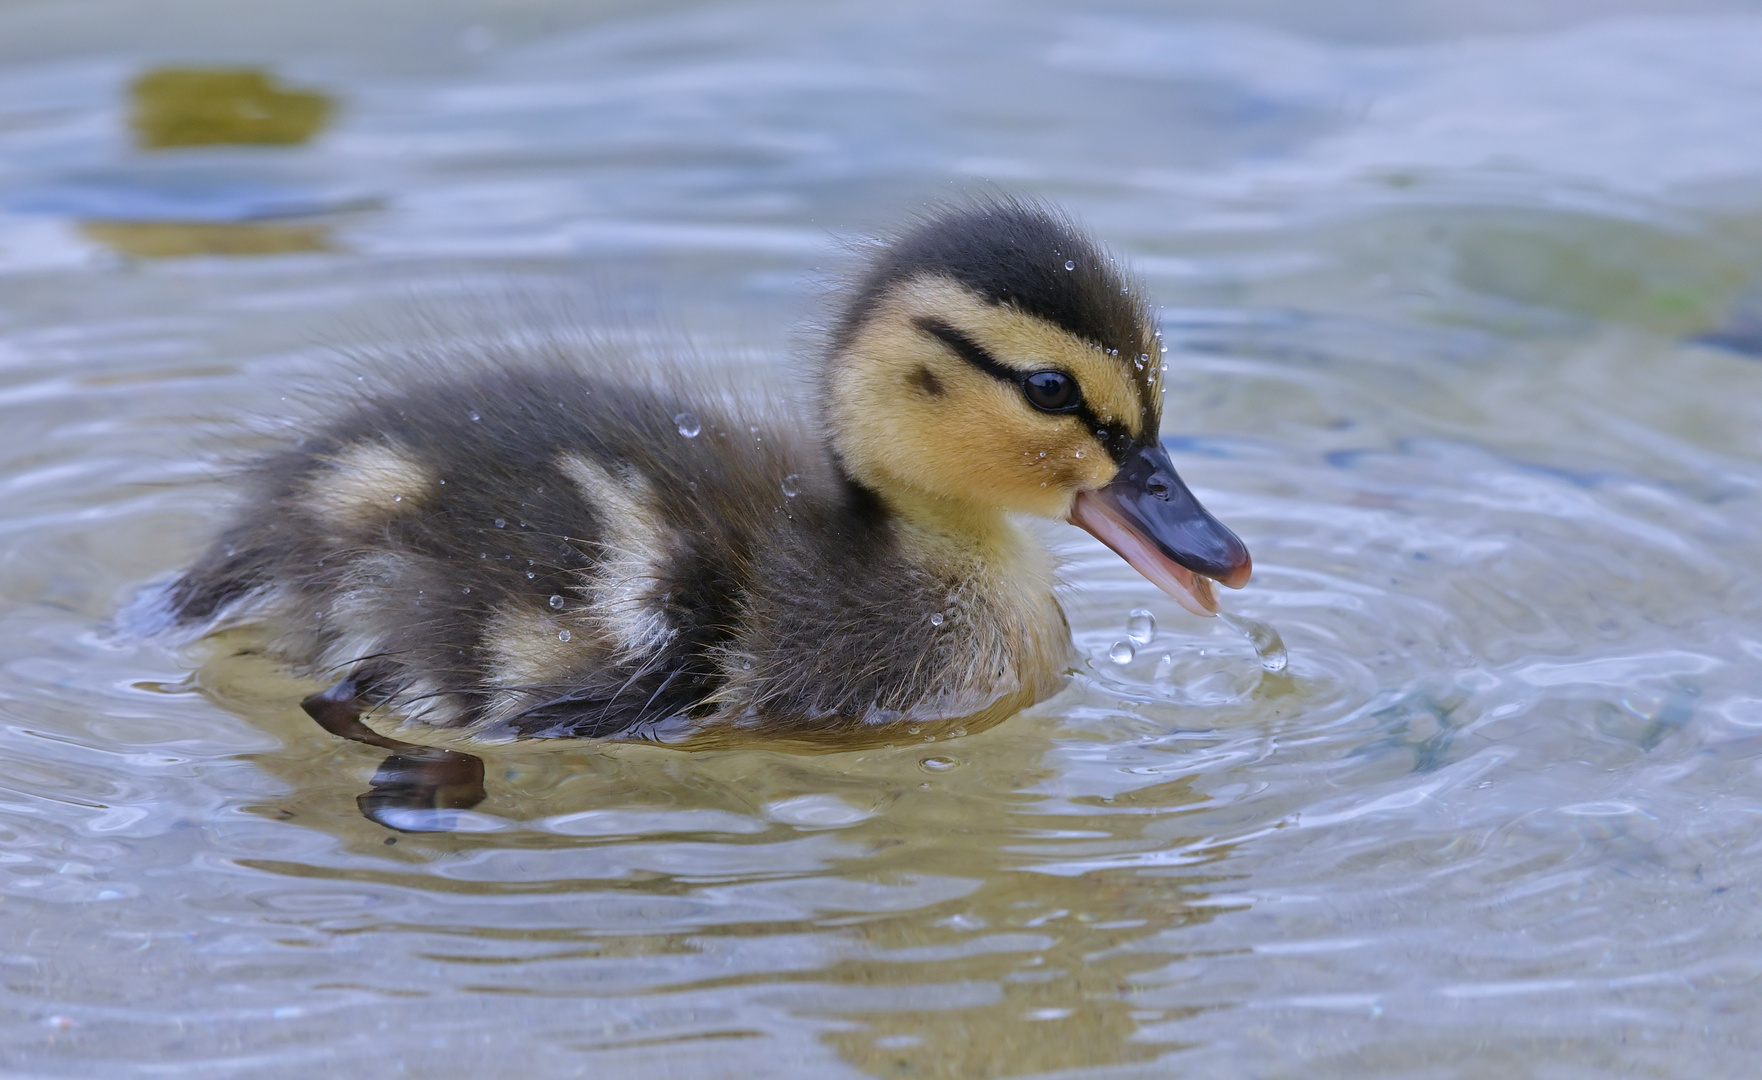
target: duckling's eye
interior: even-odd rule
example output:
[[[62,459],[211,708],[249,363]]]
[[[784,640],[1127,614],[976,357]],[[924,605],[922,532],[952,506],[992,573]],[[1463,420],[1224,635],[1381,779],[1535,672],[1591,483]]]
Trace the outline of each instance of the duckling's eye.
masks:
[[[1072,410],[1080,405],[1082,396],[1076,380],[1064,372],[1055,370],[1044,370],[1027,375],[1022,384],[1023,392],[1030,403],[1038,409],[1048,412],[1060,412]]]

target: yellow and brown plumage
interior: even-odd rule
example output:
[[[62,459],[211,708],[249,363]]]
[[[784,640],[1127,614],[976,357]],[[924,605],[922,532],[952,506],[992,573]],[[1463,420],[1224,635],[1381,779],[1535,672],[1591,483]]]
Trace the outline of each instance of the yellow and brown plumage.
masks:
[[[1193,611],[1213,610],[1210,579],[1239,587],[1249,574],[1247,551],[1188,494],[1160,445],[1160,359],[1148,307],[1111,259],[1069,222],[1035,204],[996,200],[944,210],[902,231],[850,286],[819,365],[815,416],[782,417],[683,380],[621,379],[591,364],[485,362],[483,371],[369,400],[254,468],[242,516],[167,592],[174,618],[188,627],[244,617],[268,625],[275,656],[337,684],[306,707],[332,730],[345,731],[363,706],[384,705],[415,722],[491,736],[636,736],[728,724],[781,735],[831,735],[857,726],[999,715],[1055,689],[1070,648],[1048,554],[1015,515],[1069,520],[1090,530]]]

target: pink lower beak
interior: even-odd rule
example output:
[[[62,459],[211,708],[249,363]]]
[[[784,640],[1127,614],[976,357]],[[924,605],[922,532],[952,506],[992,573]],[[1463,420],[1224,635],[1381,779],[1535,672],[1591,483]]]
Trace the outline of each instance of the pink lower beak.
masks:
[[[1215,615],[1218,609],[1212,585],[1214,580],[1232,588],[1242,588],[1252,574],[1252,561],[1246,548],[1234,534],[1203,509],[1178,476],[1160,445],[1136,446],[1127,453],[1114,480],[1102,489],[1078,493],[1068,519],[1071,523],[1085,529],[1188,610],[1201,617]]]

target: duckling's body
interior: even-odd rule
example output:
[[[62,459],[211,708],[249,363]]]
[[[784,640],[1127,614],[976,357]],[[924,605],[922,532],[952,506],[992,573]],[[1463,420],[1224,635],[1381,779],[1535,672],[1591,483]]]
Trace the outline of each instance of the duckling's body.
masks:
[[[530,735],[606,736],[677,717],[715,715],[796,730],[909,717],[928,720],[979,713],[1001,698],[1044,692],[1065,660],[1066,638],[1043,548],[1013,525],[983,554],[909,528],[861,488],[841,480],[813,438],[678,393],[598,381],[578,371],[515,369],[371,404],[260,468],[244,519],[174,586],[173,603],[186,619],[203,619],[239,602],[275,631],[272,651],[309,671],[354,677],[363,694],[428,724]]]
[[[1036,207],[1001,201],[947,212],[909,231],[879,255],[853,290],[821,368],[817,416],[792,418],[672,379],[618,379],[588,357],[579,369],[484,356],[485,373],[371,399],[256,468],[242,517],[168,592],[175,619],[188,626],[245,618],[268,626],[273,654],[307,673],[337,681],[324,707],[388,706],[411,721],[492,736],[607,736],[722,723],[805,737],[890,721],[929,722],[1008,713],[1053,691],[1069,654],[1049,553],[1014,515],[1071,516],[1145,570],[1124,478],[1156,466],[1160,392],[1150,320],[1110,261],[1067,223]],[[1185,560],[1234,585],[1246,577],[1246,553],[1203,551]],[[1193,504],[1179,519],[1206,543],[1239,543]],[[1209,583],[1161,564],[1145,572],[1182,575],[1203,611]],[[1167,479],[1151,483],[1166,504]]]

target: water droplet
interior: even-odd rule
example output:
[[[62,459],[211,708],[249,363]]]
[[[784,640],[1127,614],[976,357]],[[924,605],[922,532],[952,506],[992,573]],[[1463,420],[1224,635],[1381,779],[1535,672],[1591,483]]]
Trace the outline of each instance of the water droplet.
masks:
[[[1045,451],[1041,451],[1037,454],[1039,458],[1043,459],[1047,456]]]
[[[462,593],[467,594],[471,593],[471,588],[467,586],[462,588]]]
[[[682,412],[675,415],[673,419],[679,433],[688,438],[694,438],[700,434],[701,426],[699,419],[693,414],[689,412]]]
[[[536,575],[533,571],[529,570],[525,572],[526,579],[530,580],[534,579]]]
[[[507,524],[506,519],[498,518],[494,520],[494,526],[498,529],[504,529]]]
[[[935,612],[930,615],[929,621],[934,626],[941,626],[945,620],[945,615],[941,612]]]
[[[797,474],[789,474],[783,478],[781,488],[783,493],[786,497],[795,498],[801,490],[801,476]]]
[[[1085,456],[1085,452],[1081,449],[1075,451],[1074,456],[1079,459],[1083,458]]]
[[[471,420],[475,422],[481,420],[479,413],[474,411],[469,414]]]
[[[922,769],[929,772],[943,772],[953,768],[958,764],[954,759],[940,756],[931,756],[921,760],[919,764]]]
[[[1127,623],[1128,638],[1138,645],[1148,644],[1154,637],[1156,630],[1156,624],[1154,616],[1147,608],[1137,608],[1130,611]]]
[[[487,559],[488,557],[487,552],[480,552],[480,559]]]
[[[565,603],[564,598],[560,595],[550,595],[548,602],[549,606],[554,610],[561,610]]]
[[[1071,260],[1067,260],[1064,264],[1064,268],[1068,271],[1073,271],[1075,268],[1075,263]]]
[[[688,481],[688,488],[691,490],[696,490],[698,486],[697,482],[694,480],[692,481]]]
[[[1288,653],[1280,635],[1274,628],[1249,617],[1219,611],[1219,621],[1243,634],[1254,646],[1262,667],[1269,672],[1277,673],[1285,670],[1288,665]]]
[[[404,499],[401,494],[394,494],[393,499],[394,502],[400,502]]]
[[[742,663],[742,670],[751,670],[752,664],[750,660],[744,660]]]
[[[1175,665],[1175,660],[1172,653],[1164,653],[1160,658],[1154,671],[1153,680],[1159,682],[1166,681],[1172,678]]]
[[[1135,650],[1131,643],[1123,641],[1116,641],[1111,647],[1108,654],[1110,660],[1115,664],[1124,665],[1130,663],[1136,656]]]
[[[562,642],[569,642],[572,637],[571,631],[567,629],[561,629],[558,634],[558,640]]]

